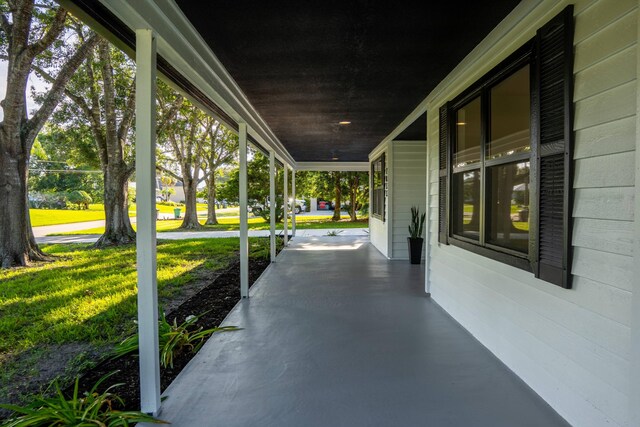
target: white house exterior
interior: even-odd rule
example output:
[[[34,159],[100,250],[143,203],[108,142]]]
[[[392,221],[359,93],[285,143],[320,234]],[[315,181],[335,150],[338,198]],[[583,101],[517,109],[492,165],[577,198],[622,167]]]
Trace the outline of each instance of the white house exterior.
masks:
[[[439,304],[572,424],[577,426],[638,425],[637,413],[640,382],[637,365],[640,354],[638,346],[639,323],[638,236],[638,166],[638,0],[579,0],[574,3],[573,128],[574,135],[572,195],[571,290],[536,278],[533,273],[452,244],[439,243],[439,147],[441,123],[439,109],[479,81],[497,65],[535,36],[536,32],[568,5],[568,1],[524,2],[511,14],[429,94],[417,112],[427,111],[427,176],[428,212],[426,289]],[[406,252],[400,252],[401,214],[415,196],[397,193],[406,186],[406,169],[415,165],[414,157],[400,157],[395,142],[385,141],[369,156],[372,161],[383,151],[389,152],[387,220],[371,219],[371,242],[389,258],[406,258]]]
[[[372,161],[384,154],[386,159],[386,170],[387,184],[385,202],[385,220],[376,216],[371,216],[369,221],[371,241],[384,255],[391,259],[409,259],[407,242],[408,232],[408,227],[411,217],[411,206],[418,206],[423,213],[426,205],[426,141],[391,141],[380,144],[370,155],[370,160]]]
[[[369,155],[371,175],[370,242],[389,259],[407,259],[406,242],[409,208],[415,204],[428,213],[425,234],[425,292],[535,391],[573,426],[640,426],[640,220],[640,124],[638,110],[640,0],[522,0],[426,97]],[[238,131],[240,143],[241,294],[248,298],[247,155],[247,142],[257,143],[270,151],[271,193],[276,159],[288,170],[358,170],[368,162],[342,160],[334,151],[302,161],[292,156],[177,5],[171,0],[138,1],[101,0],[136,37],[132,39],[117,25],[105,29],[127,50],[137,52],[138,158],[139,200],[149,227],[138,230],[139,313],[141,336],[142,409],[156,414],[160,406],[157,355],[157,298],[155,268],[154,138],[153,101],[157,54],[163,59],[161,71],[205,109]],[[497,107],[506,83],[527,91],[526,128],[519,128],[525,109],[502,110],[503,118],[513,114],[516,120],[496,123],[496,134],[490,112],[495,99]],[[426,141],[397,141],[404,129],[426,113]],[[83,0],[59,0],[103,25],[99,11],[87,6]],[[334,127],[336,136],[342,124],[350,124],[341,117]],[[505,127],[514,131],[502,140]],[[275,223],[271,224],[271,237],[275,242]],[[423,40],[427,43],[446,43],[442,40]]]

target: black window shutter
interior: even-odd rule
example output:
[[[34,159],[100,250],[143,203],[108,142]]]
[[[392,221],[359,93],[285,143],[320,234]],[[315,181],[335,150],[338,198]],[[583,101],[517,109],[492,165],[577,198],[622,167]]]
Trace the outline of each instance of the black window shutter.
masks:
[[[439,225],[438,242],[448,244],[448,189],[449,167],[449,158],[448,154],[449,144],[449,137],[448,108],[448,104],[444,104],[439,111],[439,193]]]
[[[574,25],[573,6],[569,6],[537,32],[535,47],[535,60],[536,80],[534,84],[534,104],[538,105],[535,129],[538,145],[534,150],[536,154],[536,169],[538,192],[538,218],[532,222],[537,225],[537,246],[533,262],[536,277],[566,288],[571,288],[571,239],[573,134],[573,29]]]

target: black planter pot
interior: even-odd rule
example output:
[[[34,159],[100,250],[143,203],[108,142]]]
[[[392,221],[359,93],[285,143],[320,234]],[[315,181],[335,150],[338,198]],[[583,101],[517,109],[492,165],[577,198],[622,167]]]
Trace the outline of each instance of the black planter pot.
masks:
[[[410,261],[411,264],[420,264],[421,262],[422,249],[424,238],[415,238],[407,237],[408,246]]]

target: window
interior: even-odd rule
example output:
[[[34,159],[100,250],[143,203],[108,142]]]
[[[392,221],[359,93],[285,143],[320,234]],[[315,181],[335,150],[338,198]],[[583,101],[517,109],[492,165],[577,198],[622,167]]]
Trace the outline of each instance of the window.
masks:
[[[385,220],[385,195],[386,185],[385,156],[383,153],[381,156],[372,162],[371,169],[371,179],[372,197],[371,208],[372,216],[383,221]]]
[[[539,30],[536,36],[459,96],[440,109],[440,183],[439,242],[455,245],[535,273],[537,277],[564,287],[570,287],[571,188],[573,51],[573,13],[571,5]]]
[[[530,146],[530,107],[531,101],[530,78],[530,67],[526,57],[515,63],[516,70],[496,82],[490,82],[480,88],[478,93],[473,92],[470,101],[464,98],[452,107],[455,117],[455,129],[452,140],[453,169],[452,174],[452,207],[451,220],[453,236],[462,239],[469,239],[483,246],[490,247],[524,257],[529,255],[529,224],[528,214],[530,203],[529,194]]]

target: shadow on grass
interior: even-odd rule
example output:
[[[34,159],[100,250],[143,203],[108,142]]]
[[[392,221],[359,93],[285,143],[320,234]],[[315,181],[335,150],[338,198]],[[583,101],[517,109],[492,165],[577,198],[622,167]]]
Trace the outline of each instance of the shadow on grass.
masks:
[[[48,248],[55,254],[64,256],[54,263],[18,270],[3,275],[0,281],[0,367],[4,386],[0,387],[0,403],[20,402],[21,396],[36,393],[57,375],[65,375],[70,378],[82,371],[82,366],[65,374],[70,358],[60,356],[76,349],[81,353],[94,348],[101,349],[98,353],[104,357],[104,351],[136,331],[136,295],[135,247],[96,250],[87,245],[78,244],[65,247],[57,245]],[[187,298],[216,277],[218,272],[228,267],[237,258],[239,239],[191,239],[177,242],[172,241],[158,242],[158,291],[162,307]],[[268,238],[251,238],[250,247],[253,255],[260,253],[265,257],[269,255]],[[34,383],[30,378],[40,378],[35,372],[52,372]],[[100,361],[93,354],[90,359]]]

